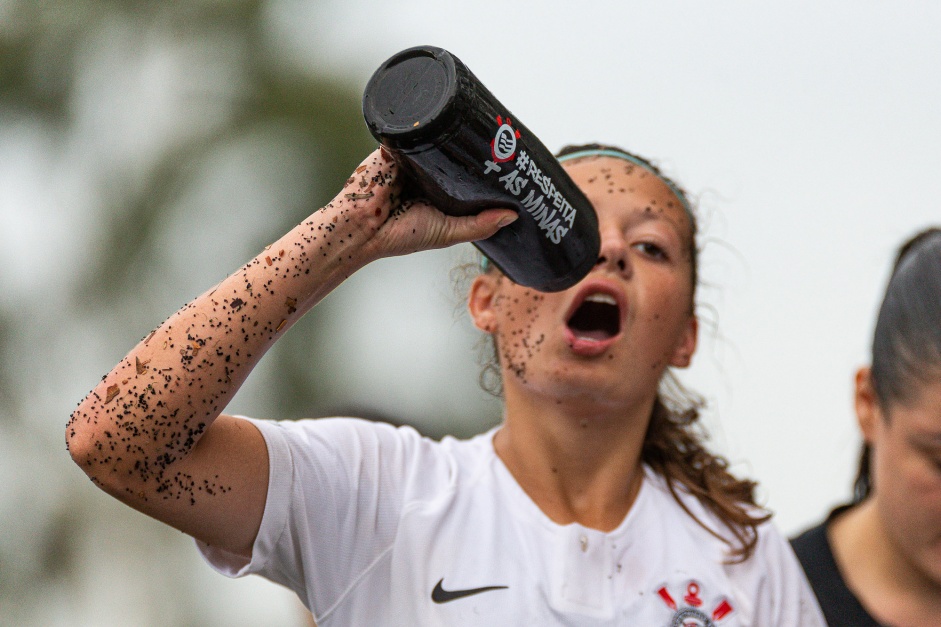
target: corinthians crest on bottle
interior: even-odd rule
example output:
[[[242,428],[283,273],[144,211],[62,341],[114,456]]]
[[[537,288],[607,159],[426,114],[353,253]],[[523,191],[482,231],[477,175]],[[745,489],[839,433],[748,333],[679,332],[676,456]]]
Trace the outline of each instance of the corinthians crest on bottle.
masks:
[[[597,217],[590,203],[539,139],[502,105],[456,56],[439,47],[421,46],[404,50],[384,62],[370,78],[363,96],[363,113],[370,132],[395,158],[405,175],[404,195],[425,198],[446,214],[465,217],[493,207],[515,208],[521,217],[489,238],[474,243],[490,260],[514,282],[543,291],[559,291],[572,286],[587,274],[598,259],[600,244]]]

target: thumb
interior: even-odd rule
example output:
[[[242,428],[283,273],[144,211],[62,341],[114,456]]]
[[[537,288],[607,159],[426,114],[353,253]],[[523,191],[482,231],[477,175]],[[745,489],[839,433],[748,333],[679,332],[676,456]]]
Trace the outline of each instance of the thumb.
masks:
[[[519,215],[514,209],[487,209],[476,215],[459,218],[449,217],[450,239],[456,242],[471,242],[489,238],[502,228],[512,223],[518,219]]]

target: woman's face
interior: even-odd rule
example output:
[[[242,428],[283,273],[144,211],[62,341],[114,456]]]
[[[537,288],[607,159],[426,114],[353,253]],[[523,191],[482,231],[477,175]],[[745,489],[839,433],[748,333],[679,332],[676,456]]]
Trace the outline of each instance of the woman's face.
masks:
[[[666,366],[688,366],[696,344],[697,324],[692,312],[691,223],[680,201],[660,178],[643,168],[616,157],[589,157],[566,163],[566,170],[589,199],[597,212],[601,241],[600,259],[594,269],[579,283],[563,292],[544,293],[520,286],[494,272],[478,277],[471,290],[470,309],[477,327],[494,334],[508,400],[513,391],[553,396],[560,402],[568,400],[613,405],[652,399]]]
[[[917,397],[905,404],[894,404],[883,413],[869,387],[868,370],[863,370],[857,377],[857,409],[865,438],[872,448],[872,474],[875,503],[888,537],[894,548],[913,567],[936,584],[941,585],[941,379],[927,384],[919,384]]]

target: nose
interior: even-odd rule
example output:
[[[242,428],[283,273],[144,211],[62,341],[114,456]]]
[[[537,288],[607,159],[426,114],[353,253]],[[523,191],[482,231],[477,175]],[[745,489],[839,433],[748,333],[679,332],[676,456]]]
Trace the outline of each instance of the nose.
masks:
[[[603,267],[609,271],[629,277],[631,273],[628,251],[628,243],[619,229],[608,228],[601,231],[601,243],[599,257],[595,267]]]

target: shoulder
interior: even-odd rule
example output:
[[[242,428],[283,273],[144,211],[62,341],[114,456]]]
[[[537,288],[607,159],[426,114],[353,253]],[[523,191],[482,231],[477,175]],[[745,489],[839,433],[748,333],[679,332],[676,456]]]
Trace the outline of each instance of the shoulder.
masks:
[[[787,540],[772,521],[765,521],[753,528],[757,536],[753,553],[745,560],[736,559],[729,544],[736,546],[737,532],[710,510],[692,493],[676,483],[672,491],[664,478],[648,470],[646,476],[649,489],[648,511],[653,509],[661,522],[659,527],[668,533],[671,547],[679,547],[689,553],[688,560],[699,559],[699,569],[711,573],[717,585],[723,587],[731,604],[748,617],[745,623],[752,624],[808,627],[824,624],[814,596]],[[756,516],[764,513],[759,508],[755,508]]]
[[[398,477],[407,481],[413,479],[423,483],[434,478],[436,483],[453,481],[460,468],[477,465],[488,454],[484,434],[466,441],[448,437],[437,441],[422,435],[411,426],[396,426],[386,423],[347,417],[332,417],[278,422],[253,420],[264,435],[271,458],[284,460],[296,470],[307,468],[335,471],[343,467],[354,482],[367,477]]]
[[[665,478],[645,467],[647,482],[659,503],[659,507],[665,511],[672,507],[674,517],[679,520],[671,525],[681,525],[704,546],[708,546],[718,560],[734,564],[739,562],[730,554],[730,542],[734,545],[743,532],[743,529],[733,529],[728,522],[704,505],[702,501],[681,484],[674,482],[672,489]],[[744,564],[774,564],[786,571],[799,570],[787,540],[770,518],[754,527],[757,540],[754,553]],[[767,512],[756,506],[749,506],[754,518],[759,518]]]
[[[828,534],[829,525],[836,518],[851,508],[852,504],[840,506],[832,510],[826,518],[818,524],[807,529],[791,539],[790,543],[797,557],[816,590],[818,581],[825,579],[842,578],[833,553]]]
[[[708,535],[717,535],[723,538],[734,538],[736,533],[725,520],[707,506],[700,497],[690,491],[690,489],[678,481],[670,482],[664,477],[645,465],[645,484],[663,509],[671,508],[678,513],[687,526]],[[756,531],[760,534],[780,535],[770,522],[766,521],[756,527]],[[745,509],[752,517],[759,519],[768,513],[761,508],[753,505],[745,505]],[[707,527],[708,531],[702,527]]]
[[[824,521],[808,529],[791,539],[790,543],[798,559],[809,576],[811,570],[816,570],[819,565],[826,562],[827,557],[832,561],[832,552],[827,537],[826,522]]]
[[[286,421],[251,420],[262,433],[268,445],[270,453],[275,453],[278,447],[289,448],[292,456],[302,458],[312,455],[320,456],[334,454],[354,458],[371,455],[380,450],[405,452],[420,447],[423,437],[413,428],[408,426],[396,427],[389,424],[356,418],[337,417]]]
[[[791,540],[791,544],[828,621],[834,625],[874,626],[878,625],[847,585],[834,555],[827,529],[833,520],[853,505],[848,505],[834,509],[824,521],[806,530]]]
[[[327,438],[334,440],[339,439],[367,440],[371,439],[421,437],[411,426],[397,427],[387,423],[352,417],[326,417],[276,421],[248,418],[266,434],[278,434],[277,437],[288,437],[300,441]]]

